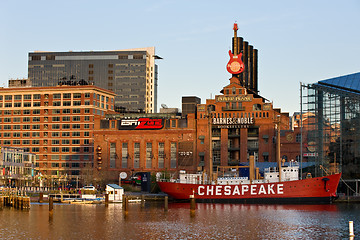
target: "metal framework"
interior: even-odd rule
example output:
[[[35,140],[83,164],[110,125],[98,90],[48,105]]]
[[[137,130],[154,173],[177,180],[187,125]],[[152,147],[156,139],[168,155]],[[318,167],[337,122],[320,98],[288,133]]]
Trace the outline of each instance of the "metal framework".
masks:
[[[300,84],[301,105],[302,131],[305,147],[313,152],[311,161],[315,161],[317,166],[315,169],[315,175],[323,175],[320,171],[320,165],[329,169],[332,162],[339,166],[344,178],[360,178],[360,95],[357,91],[353,91],[339,87],[339,88],[319,82],[315,84]]]

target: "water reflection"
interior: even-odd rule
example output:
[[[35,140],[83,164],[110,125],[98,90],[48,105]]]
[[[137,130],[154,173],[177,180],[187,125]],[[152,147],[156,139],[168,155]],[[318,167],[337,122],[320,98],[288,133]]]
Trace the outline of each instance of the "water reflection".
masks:
[[[146,203],[144,207],[139,204],[129,204],[128,213],[126,214],[121,204],[97,205],[54,205],[54,211],[53,216],[49,216],[48,205],[32,204],[30,211],[23,211],[5,208],[0,211],[0,239],[7,239],[131,239],[343,239],[348,239],[348,220],[354,221],[355,235],[359,229],[360,217],[360,209],[358,205],[258,205],[236,204],[197,204],[195,215],[191,217],[189,203],[169,203],[168,211],[164,211],[163,203]]]

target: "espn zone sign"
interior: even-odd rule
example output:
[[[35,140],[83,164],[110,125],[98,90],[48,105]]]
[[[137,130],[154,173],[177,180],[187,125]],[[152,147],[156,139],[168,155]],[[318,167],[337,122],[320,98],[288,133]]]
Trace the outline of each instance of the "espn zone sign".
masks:
[[[164,119],[141,118],[140,118],[138,119],[121,119],[120,122],[119,126],[119,130],[153,130],[162,129],[164,126]]]

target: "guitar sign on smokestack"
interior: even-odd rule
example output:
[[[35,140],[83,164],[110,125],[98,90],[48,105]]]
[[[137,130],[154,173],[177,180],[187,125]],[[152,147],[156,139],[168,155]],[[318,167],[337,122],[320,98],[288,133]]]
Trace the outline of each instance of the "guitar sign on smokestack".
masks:
[[[232,53],[230,49],[229,52],[230,59],[227,65],[227,71],[232,74],[238,74],[244,71],[244,64],[241,59],[242,57],[242,53],[240,53],[238,54],[237,32],[238,28],[236,23],[234,23],[234,29],[233,27],[234,33],[234,52]]]

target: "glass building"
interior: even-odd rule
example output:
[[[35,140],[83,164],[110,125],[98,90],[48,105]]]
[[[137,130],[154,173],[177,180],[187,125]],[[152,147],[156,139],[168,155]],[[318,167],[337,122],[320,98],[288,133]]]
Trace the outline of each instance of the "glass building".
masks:
[[[29,53],[28,66],[28,77],[34,87],[43,87],[65,85],[92,84],[101,88],[116,92],[115,107],[119,111],[124,111],[154,113],[157,108],[157,91],[158,71],[154,59],[162,59],[155,55],[155,47],[124,50],[108,51],[60,52],[33,52]]]
[[[301,111],[302,115],[306,115],[306,121],[303,121],[303,135],[307,140],[306,147],[312,151],[312,157],[317,166],[315,174],[320,175],[325,174],[325,170],[331,172],[337,167],[342,173],[344,179],[360,179],[360,72],[352,74],[323,80],[313,84],[301,84]]]

